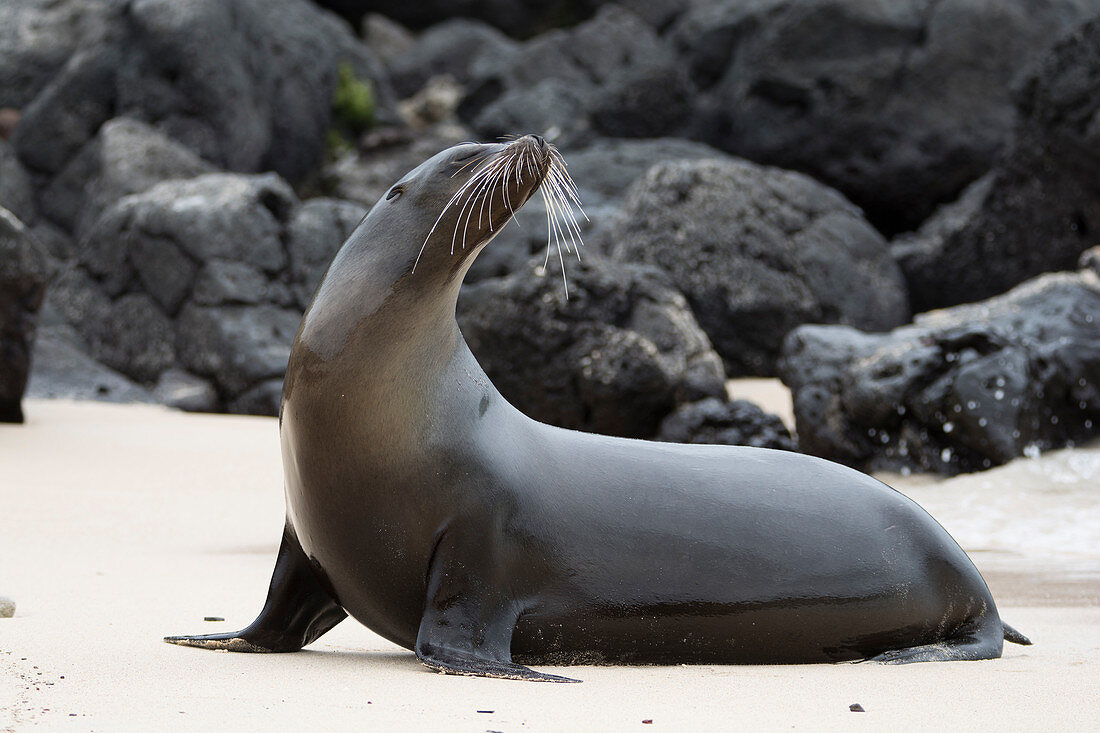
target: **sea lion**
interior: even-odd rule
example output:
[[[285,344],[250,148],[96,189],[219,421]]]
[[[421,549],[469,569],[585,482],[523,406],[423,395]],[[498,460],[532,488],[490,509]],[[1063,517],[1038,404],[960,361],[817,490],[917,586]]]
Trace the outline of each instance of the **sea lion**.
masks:
[[[533,670],[516,662],[781,663],[875,659],[892,662],[996,658],[1004,640],[1030,643],[1000,621],[991,593],[969,558],[937,522],[906,496],[855,470],[806,455],[760,448],[665,444],[586,434],[537,423],[510,405],[495,389],[465,343],[454,317],[461,282],[474,257],[536,190],[549,191],[548,211],[561,214],[571,187],[557,150],[535,135],[503,144],[460,144],[429,159],[398,182],[362,221],[333,260],[303,320],[288,363],[280,420],[288,516],[266,604],[254,623],[239,632],[167,638],[172,643],[238,651],[296,651],[351,615],[380,635],[415,652],[426,666],[451,673],[547,681],[573,681]]]

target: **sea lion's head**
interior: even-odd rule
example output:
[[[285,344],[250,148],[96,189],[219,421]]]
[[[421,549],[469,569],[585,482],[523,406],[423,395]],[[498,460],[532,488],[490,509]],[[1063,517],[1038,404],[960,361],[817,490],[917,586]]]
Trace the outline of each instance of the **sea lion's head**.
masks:
[[[383,216],[390,229],[403,232],[402,240],[416,245],[409,253],[408,270],[410,277],[451,280],[464,274],[475,256],[508,222],[536,191],[541,191],[547,205],[549,233],[568,249],[579,243],[579,231],[570,206],[578,204],[575,189],[565,170],[565,163],[557,149],[538,135],[527,135],[506,142],[487,144],[463,143],[438,153],[401,178],[372,209],[371,216]]]

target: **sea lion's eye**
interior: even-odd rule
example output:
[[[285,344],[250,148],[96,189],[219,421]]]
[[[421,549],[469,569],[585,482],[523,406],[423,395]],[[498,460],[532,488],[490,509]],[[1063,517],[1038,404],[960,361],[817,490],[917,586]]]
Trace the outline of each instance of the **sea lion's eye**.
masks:
[[[400,196],[405,190],[403,186],[399,185],[395,185],[387,194],[385,198],[387,200],[391,200],[396,198]]]

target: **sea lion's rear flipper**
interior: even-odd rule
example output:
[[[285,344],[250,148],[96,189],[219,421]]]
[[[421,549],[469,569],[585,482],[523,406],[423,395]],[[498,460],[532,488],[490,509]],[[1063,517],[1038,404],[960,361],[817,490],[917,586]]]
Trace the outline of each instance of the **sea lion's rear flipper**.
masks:
[[[166,642],[188,646],[242,652],[294,652],[314,641],[345,618],[347,614],[321,585],[314,574],[289,522],[284,531],[265,606],[254,622],[242,631],[202,635],[164,637]]]
[[[512,634],[519,611],[515,600],[507,596],[507,591],[490,580],[501,576],[495,570],[491,542],[476,546],[462,546],[454,531],[448,530],[437,541],[429,564],[427,601],[418,632],[415,651],[421,662],[430,668],[443,673],[550,682],[580,682],[574,679],[539,672],[513,662],[510,649]]]
[[[1004,632],[1000,623],[995,616],[976,619],[958,630],[948,638],[936,643],[886,651],[868,660],[888,664],[901,664],[934,661],[968,661],[1000,658],[1002,654]]]

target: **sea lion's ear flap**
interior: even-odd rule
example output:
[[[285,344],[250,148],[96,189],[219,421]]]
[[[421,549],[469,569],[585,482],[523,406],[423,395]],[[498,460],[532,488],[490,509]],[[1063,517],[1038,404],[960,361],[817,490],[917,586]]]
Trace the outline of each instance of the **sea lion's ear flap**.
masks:
[[[444,530],[437,541],[430,560],[427,599],[414,650],[423,664],[441,673],[548,682],[580,682],[574,679],[539,672],[511,661],[511,639],[517,616],[515,605],[484,579],[495,575],[492,549],[483,545],[463,544],[452,530]]]

